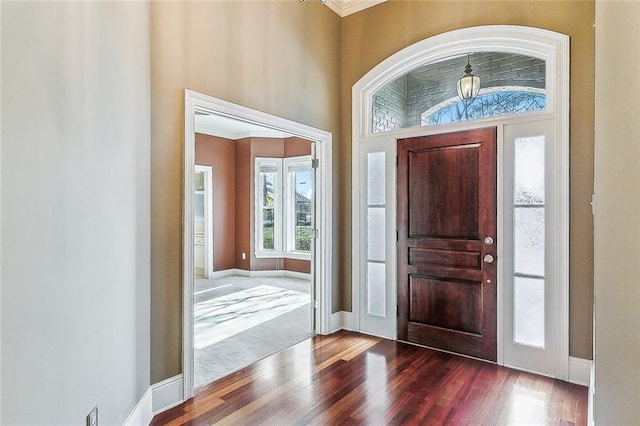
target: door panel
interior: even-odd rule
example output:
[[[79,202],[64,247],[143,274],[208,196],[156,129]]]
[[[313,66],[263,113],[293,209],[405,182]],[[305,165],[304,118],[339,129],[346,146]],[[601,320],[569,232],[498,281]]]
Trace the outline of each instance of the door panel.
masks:
[[[398,140],[398,157],[397,183],[398,205],[398,339],[496,361],[497,352],[496,331],[496,246],[496,129],[491,128],[456,133]],[[484,242],[485,237],[491,237],[491,241]]]

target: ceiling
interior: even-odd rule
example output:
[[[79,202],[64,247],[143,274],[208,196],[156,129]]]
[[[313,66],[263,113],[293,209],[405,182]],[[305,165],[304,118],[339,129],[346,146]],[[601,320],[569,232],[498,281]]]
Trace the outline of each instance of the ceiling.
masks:
[[[387,0],[327,0],[326,5],[330,8],[341,17],[347,16],[376,5],[384,2]]]
[[[284,138],[293,136],[293,135],[256,124],[251,123],[234,118],[213,114],[198,111],[195,116],[195,132],[224,138],[234,140],[250,137],[279,138]]]

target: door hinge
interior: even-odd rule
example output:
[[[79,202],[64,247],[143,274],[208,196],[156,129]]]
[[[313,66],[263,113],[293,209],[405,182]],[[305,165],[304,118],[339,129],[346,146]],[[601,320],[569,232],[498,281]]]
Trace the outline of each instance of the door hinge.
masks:
[[[315,169],[319,167],[319,159],[315,158],[311,160],[311,166],[314,170]]]
[[[399,234],[397,230],[396,232],[396,242],[400,241],[399,240]]]
[[[318,300],[314,300],[314,309],[318,309],[319,307],[319,305]]]
[[[313,229],[313,238],[315,239],[319,238],[319,229]]]
[[[399,314],[399,305],[396,305],[396,315],[398,318]]]

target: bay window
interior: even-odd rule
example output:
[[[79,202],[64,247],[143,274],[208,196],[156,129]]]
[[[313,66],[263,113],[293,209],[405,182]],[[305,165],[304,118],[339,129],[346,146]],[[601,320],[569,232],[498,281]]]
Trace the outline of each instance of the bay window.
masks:
[[[312,211],[313,177],[310,155],[286,158],[272,158],[256,157],[255,162],[255,171],[256,205],[255,215],[256,257],[282,257],[302,259],[310,259],[312,238]]]

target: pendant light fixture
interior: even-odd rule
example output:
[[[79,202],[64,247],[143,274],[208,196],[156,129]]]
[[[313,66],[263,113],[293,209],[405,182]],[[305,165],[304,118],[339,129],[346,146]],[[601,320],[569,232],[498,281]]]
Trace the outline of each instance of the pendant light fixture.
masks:
[[[480,78],[472,73],[473,71],[470,65],[469,60],[469,53],[467,56],[467,64],[465,68],[465,75],[458,80],[457,85],[457,93],[461,100],[466,102],[475,99],[478,95],[480,87]]]

